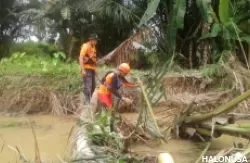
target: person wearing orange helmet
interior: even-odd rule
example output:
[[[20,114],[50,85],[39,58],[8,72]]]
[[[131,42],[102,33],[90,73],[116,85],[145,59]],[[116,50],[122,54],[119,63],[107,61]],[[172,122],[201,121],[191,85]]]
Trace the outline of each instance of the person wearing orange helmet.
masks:
[[[132,100],[128,98],[122,96],[118,91],[123,84],[126,87],[137,87],[141,85],[141,83],[139,84],[133,84],[128,82],[125,78],[126,75],[130,73],[131,70],[129,64],[125,63],[123,63],[119,65],[116,71],[108,71],[101,80],[101,84],[97,93],[98,98],[101,103],[104,104],[110,111],[112,108],[112,94],[113,94],[120,99],[130,104],[132,103]]]

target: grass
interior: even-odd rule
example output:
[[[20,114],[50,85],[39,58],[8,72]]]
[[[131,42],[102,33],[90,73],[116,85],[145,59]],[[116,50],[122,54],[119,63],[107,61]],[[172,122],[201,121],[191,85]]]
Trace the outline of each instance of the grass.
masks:
[[[82,82],[79,63],[76,59],[71,62],[65,62],[65,54],[60,51],[55,47],[51,45],[47,45],[43,43],[26,43],[24,44],[17,44],[13,46],[12,51],[11,49],[12,54],[9,58],[5,58],[0,61],[0,88],[8,88],[19,89],[33,87],[44,87],[55,90],[62,91],[71,91],[78,92],[82,90]],[[166,70],[167,74],[180,75],[187,73],[189,74],[199,72],[202,76],[207,77],[218,78],[223,78],[226,73],[222,70],[224,70],[220,64],[208,65],[203,67],[198,70],[186,70],[182,69],[176,64],[170,68]],[[149,81],[149,79],[155,80],[155,76],[161,71],[166,71],[162,69],[140,70],[135,70],[133,69],[131,73],[132,76],[138,77],[145,83],[156,82],[158,86],[158,78],[157,81]],[[114,68],[105,66],[97,66],[97,72],[100,80],[105,73],[105,72]],[[97,78],[96,82],[97,86],[100,84]]]
[[[0,88],[18,89],[36,87],[44,87],[55,90],[62,91],[81,91],[82,87],[82,82],[80,70],[80,66],[76,60],[68,63],[63,61],[63,54],[59,53],[55,53],[52,58],[50,55],[31,55],[24,52],[16,52],[8,58],[5,58],[0,61]],[[111,67],[103,66],[101,67],[97,67],[97,71],[99,79],[109,70],[114,68]],[[141,72],[143,71],[132,70],[131,74],[135,76],[142,76],[145,74]],[[97,87],[100,84],[97,78],[96,80]]]
[[[10,58],[6,58],[2,60],[1,60],[0,64],[1,70],[1,75],[7,75],[5,74],[12,75],[45,75],[52,76],[57,75],[70,76],[74,76],[79,75],[79,65],[75,62],[69,63],[65,63],[59,58],[52,57],[48,56],[28,55],[25,53],[21,53],[17,52],[19,53],[14,53]]]
[[[60,57],[56,56],[52,57],[48,55],[30,55],[25,53],[21,53],[17,52],[10,57],[4,59],[0,61],[0,88],[17,89],[27,88],[34,87],[44,87],[55,90],[62,91],[81,91],[81,79],[79,66],[76,61],[69,63],[65,63]]]

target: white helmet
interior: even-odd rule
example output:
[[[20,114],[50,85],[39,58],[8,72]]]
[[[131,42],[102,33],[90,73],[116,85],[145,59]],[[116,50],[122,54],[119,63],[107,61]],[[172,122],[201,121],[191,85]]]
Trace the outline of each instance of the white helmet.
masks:
[[[169,153],[160,153],[158,156],[158,163],[174,163],[174,161],[172,157]]]

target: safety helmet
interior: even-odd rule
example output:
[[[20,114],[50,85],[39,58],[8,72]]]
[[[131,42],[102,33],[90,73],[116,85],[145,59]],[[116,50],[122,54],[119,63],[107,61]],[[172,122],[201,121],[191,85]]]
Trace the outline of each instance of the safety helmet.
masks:
[[[97,34],[93,33],[94,34],[90,34],[88,38],[90,40],[99,40],[99,38]]]
[[[158,156],[158,163],[174,163],[173,157],[168,153],[160,153]]]
[[[130,72],[130,68],[129,64],[125,63],[121,63],[118,68],[119,70],[120,71],[127,74]]]

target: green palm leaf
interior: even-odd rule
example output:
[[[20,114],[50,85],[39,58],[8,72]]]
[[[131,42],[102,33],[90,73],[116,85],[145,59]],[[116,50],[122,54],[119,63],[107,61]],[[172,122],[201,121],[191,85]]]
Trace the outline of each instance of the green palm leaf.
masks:
[[[182,29],[184,25],[184,17],[186,10],[186,0],[177,0],[175,5],[174,6],[174,16],[176,23],[176,27],[180,29]]]
[[[182,29],[184,25],[184,17],[186,10],[186,1],[184,0],[176,0],[176,2],[173,6],[173,10],[170,18],[170,22],[169,24],[167,38],[168,46],[170,50],[170,52],[173,52],[175,48],[176,44],[176,40],[177,32],[178,29]]]
[[[84,10],[94,14],[100,15],[99,16],[107,18],[107,17],[112,18],[114,22],[120,22],[121,24],[124,22],[130,22],[130,23],[136,20],[136,19],[140,20],[139,19],[131,10],[119,2],[121,1],[117,2],[116,0],[85,0],[85,1],[81,3],[85,5],[80,5],[81,10]]]
[[[229,0],[220,0],[219,9],[219,14],[220,20],[223,24],[229,21]]]
[[[160,0],[152,0],[148,5],[147,9],[140,21],[139,25],[138,26],[140,27],[144,24],[148,22],[155,14],[157,9],[160,2]]]
[[[211,0],[196,0],[196,3],[204,20],[209,23],[212,23],[212,19],[213,21],[212,17],[211,4]]]

